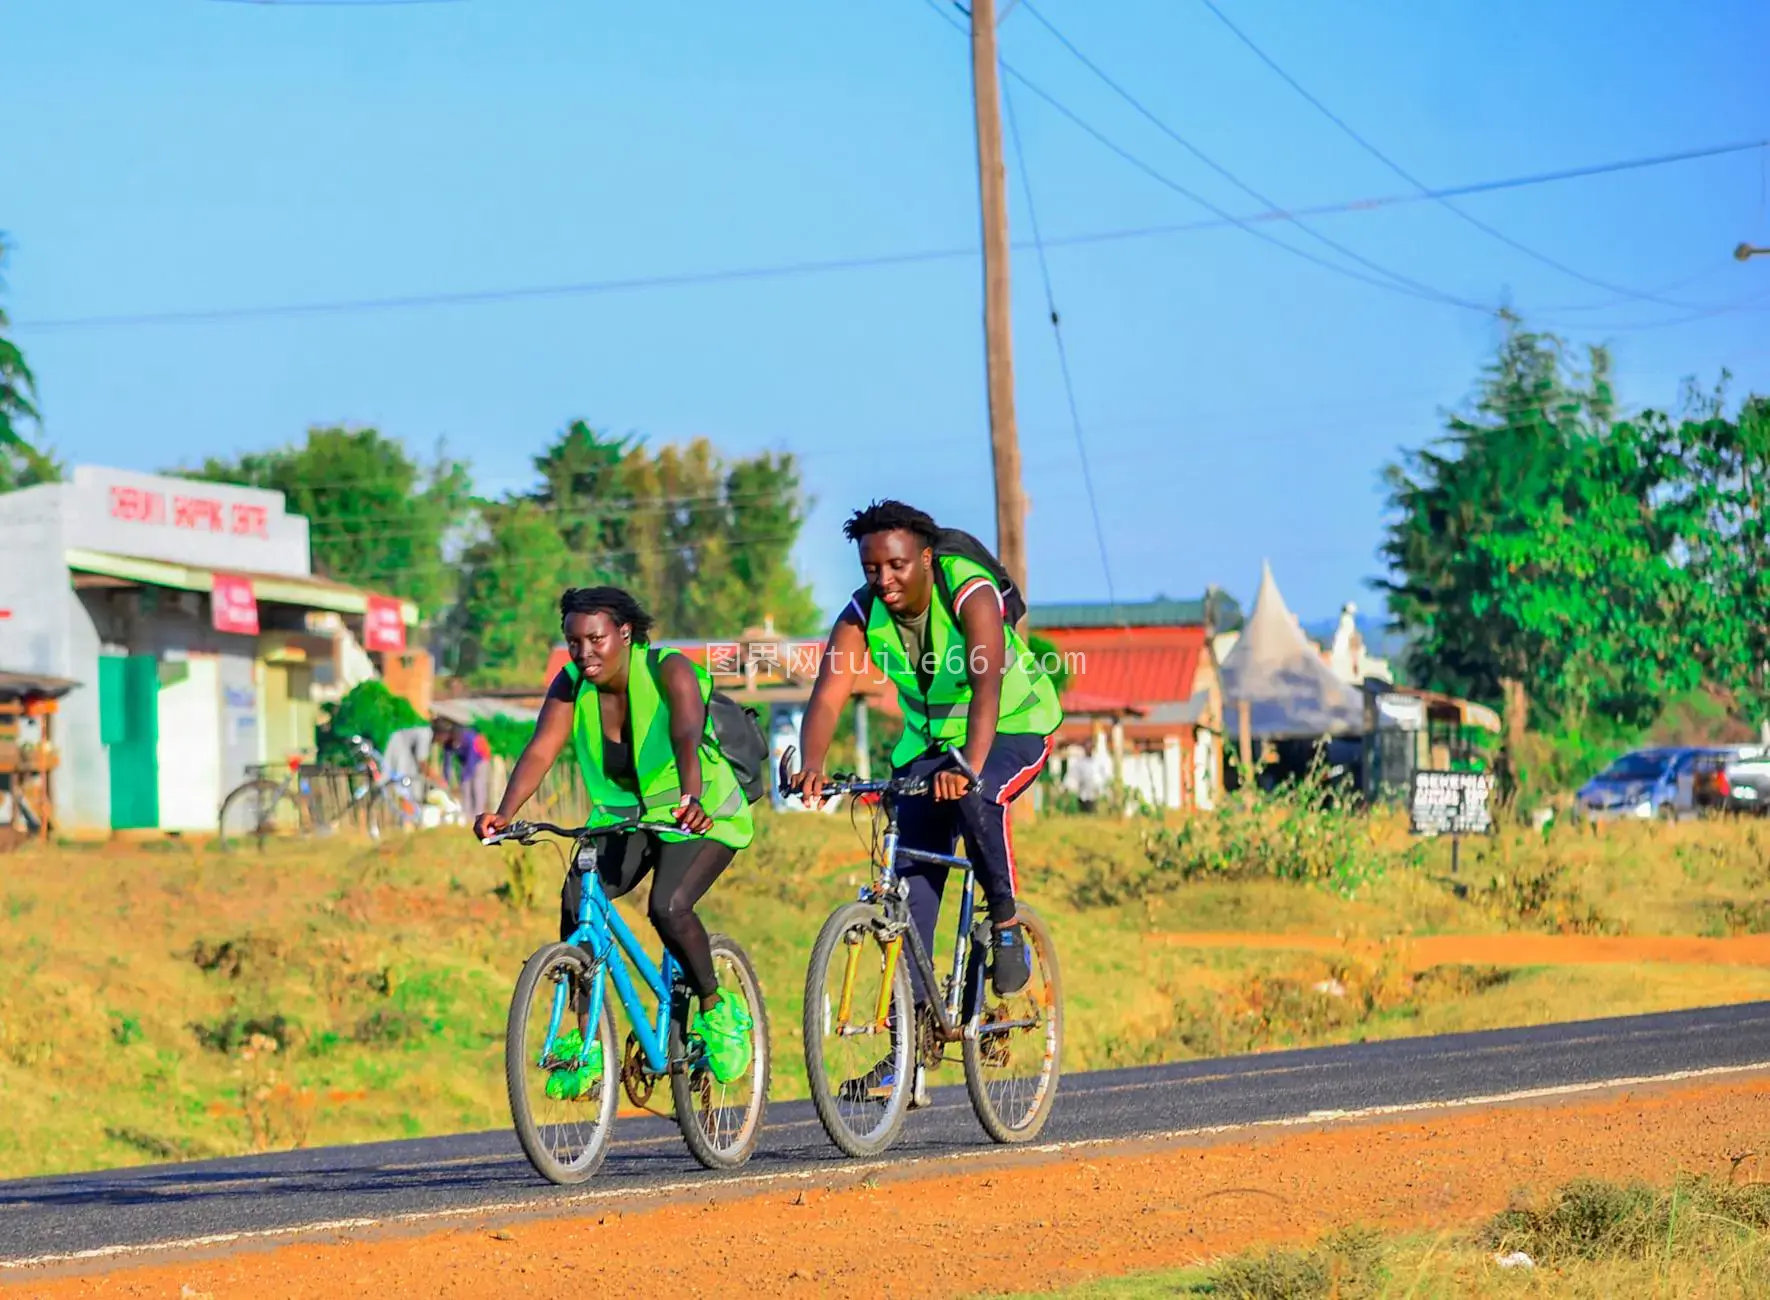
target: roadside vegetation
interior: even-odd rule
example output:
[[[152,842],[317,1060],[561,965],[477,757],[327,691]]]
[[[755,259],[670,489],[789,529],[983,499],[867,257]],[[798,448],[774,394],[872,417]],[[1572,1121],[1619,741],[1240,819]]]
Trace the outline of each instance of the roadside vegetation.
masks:
[[[1155,1297],[1210,1296],[1228,1300],[1386,1300],[1391,1297],[1552,1297],[1581,1300],[1628,1296],[1760,1297],[1770,1292],[1770,1185],[1685,1178],[1668,1188],[1585,1180],[1567,1184],[1539,1203],[1521,1202],[1474,1229],[1394,1237],[1358,1227],[1333,1232],[1312,1245],[1254,1250],[1197,1269],[1096,1282],[1060,1293],[1075,1300],[1151,1300]]]

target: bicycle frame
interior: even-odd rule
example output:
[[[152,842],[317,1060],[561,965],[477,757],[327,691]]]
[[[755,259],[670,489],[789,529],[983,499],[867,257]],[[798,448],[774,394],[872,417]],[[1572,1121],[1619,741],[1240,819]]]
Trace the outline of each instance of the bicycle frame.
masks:
[[[900,847],[897,798],[885,793],[886,827],[882,839],[877,884],[861,888],[860,900],[882,907],[886,913],[886,966],[879,999],[872,1021],[854,1032],[877,1033],[886,1031],[893,980],[907,936],[912,961],[930,995],[928,1003],[934,1010],[936,1036],[946,1043],[1029,1027],[1036,1022],[1026,1019],[982,1021],[982,979],[967,980],[967,968],[976,940],[975,868],[968,858]],[[948,987],[943,998],[931,996],[940,988],[930,952],[926,949],[908,911],[907,884],[897,873],[901,862],[913,862],[963,871],[960,911]],[[837,1020],[847,1028],[853,1011],[852,998],[860,960],[860,948],[851,946],[844,971]],[[850,787],[883,790],[890,783],[856,782]],[[789,755],[783,757],[781,767],[785,783]],[[971,994],[970,1004],[961,1006],[967,992]],[[966,767],[965,773],[975,781],[977,776]]]
[[[590,1005],[586,1023],[593,1028],[598,1025],[610,979],[644,1057],[647,1070],[656,1076],[668,1073],[667,1039],[673,992],[680,973],[674,958],[666,949],[661,964],[654,963],[606,894],[596,867],[596,849],[586,842],[577,852],[570,870],[580,877],[578,925],[567,941],[583,949],[591,956]],[[569,1002],[569,989],[563,984],[557,986],[540,1062],[549,1056]],[[658,1002],[655,1021],[647,1014],[627,963],[631,964]]]

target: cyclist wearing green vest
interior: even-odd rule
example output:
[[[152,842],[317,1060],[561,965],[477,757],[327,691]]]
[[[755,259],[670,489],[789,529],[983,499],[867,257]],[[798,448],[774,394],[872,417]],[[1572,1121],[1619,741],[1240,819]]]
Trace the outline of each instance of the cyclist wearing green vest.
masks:
[[[889,499],[855,513],[844,526],[845,537],[857,543],[865,581],[835,624],[802,725],[805,770],[793,782],[810,806],[819,803],[825,779],[823,764],[842,708],[860,681],[869,657],[897,688],[905,729],[891,756],[895,775],[933,775],[933,796],[899,802],[902,847],[950,855],[961,833],[995,924],[992,985],[1004,997],[1025,988],[1031,973],[1016,913],[1017,882],[1008,805],[1031,784],[1045,764],[1062,715],[1055,689],[1017,633],[1005,624],[1002,597],[989,570],[966,557],[934,554],[938,528],[930,515]],[[913,918],[927,951],[932,951],[947,869],[916,864],[904,868]],[[982,783],[974,790],[941,745],[957,746]],[[933,567],[941,564],[951,605],[941,599]],[[918,1004],[928,995],[917,987]]]
[[[703,668],[678,651],[647,646],[652,620],[632,596],[616,587],[567,590],[559,603],[569,661],[550,686],[533,735],[516,764],[498,809],[477,818],[474,829],[481,840],[510,824],[568,743],[572,744],[593,809],[589,826],[641,819],[641,829],[603,836],[597,841],[599,870],[609,897],[621,897],[653,872],[648,912],[660,938],[682,968],[701,1005],[690,1029],[703,1040],[714,1077],[725,1083],[748,1070],[752,1019],[741,999],[721,997],[707,932],[694,907],[755,832],[748,801],[706,722],[711,679]],[[579,901],[576,875],[570,874],[561,895],[560,934],[564,942],[577,927]],[[547,1088],[569,1096],[579,1071],[566,1071]],[[557,1055],[571,1061],[582,1047],[562,1040]],[[600,1062],[592,1059],[580,1077],[599,1078]]]

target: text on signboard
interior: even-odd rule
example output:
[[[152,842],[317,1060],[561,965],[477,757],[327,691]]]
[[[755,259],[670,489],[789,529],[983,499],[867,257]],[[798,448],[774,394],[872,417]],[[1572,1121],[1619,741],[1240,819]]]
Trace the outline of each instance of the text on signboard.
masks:
[[[164,493],[144,489],[117,486],[110,490],[110,514],[112,518],[129,522],[164,526],[168,524],[176,528],[238,536],[268,537],[268,511],[265,507],[237,503],[229,506],[220,499],[189,496],[173,496],[170,513]]]

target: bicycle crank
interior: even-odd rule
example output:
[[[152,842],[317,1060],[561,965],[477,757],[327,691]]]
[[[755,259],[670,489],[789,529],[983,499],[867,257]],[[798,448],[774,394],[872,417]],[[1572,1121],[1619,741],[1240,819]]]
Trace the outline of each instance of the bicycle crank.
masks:
[[[623,1088],[630,1102],[637,1108],[647,1108],[657,1082],[657,1076],[651,1074],[647,1068],[643,1051],[631,1030],[626,1037],[621,1078]]]

